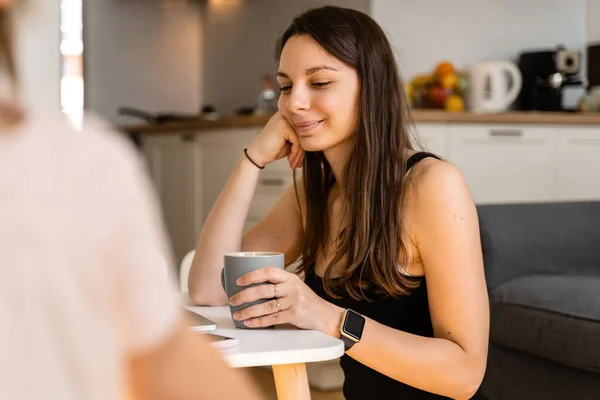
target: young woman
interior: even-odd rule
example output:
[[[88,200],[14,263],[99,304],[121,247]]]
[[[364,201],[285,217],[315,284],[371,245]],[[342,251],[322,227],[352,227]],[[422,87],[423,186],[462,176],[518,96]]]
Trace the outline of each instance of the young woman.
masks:
[[[202,337],[188,330],[177,294],[165,279],[167,267],[158,255],[159,249],[168,254],[149,184],[138,157],[123,139],[103,128],[88,127],[82,132],[67,128],[61,116],[23,110],[16,98],[16,91],[0,91],[0,340],[0,399],[100,399],[104,400],[131,399],[260,399],[258,392],[241,372],[230,370],[217,352]],[[8,24],[12,0],[0,0],[0,77],[16,89],[15,72]]]
[[[306,12],[295,19],[279,41],[280,60],[277,75],[281,90],[279,110],[245,151],[210,214],[201,233],[188,284],[194,302],[213,305],[246,303],[261,298],[275,298],[267,303],[247,308],[233,316],[252,328],[287,323],[306,329],[315,329],[344,340],[347,352],[340,362],[345,374],[344,395],[349,399],[400,398],[404,399],[475,398],[486,368],[489,316],[476,210],[463,177],[457,168],[429,153],[414,151],[409,140],[407,107],[393,53],[382,29],[368,16],[354,10],[326,7]],[[303,166],[303,179],[286,191],[265,218],[242,238],[243,227],[261,168],[286,155],[293,170]],[[239,285],[268,284],[249,288],[228,300],[218,281],[224,253],[239,251],[283,251],[289,264],[297,260],[301,266],[294,272],[265,268],[240,277]]]

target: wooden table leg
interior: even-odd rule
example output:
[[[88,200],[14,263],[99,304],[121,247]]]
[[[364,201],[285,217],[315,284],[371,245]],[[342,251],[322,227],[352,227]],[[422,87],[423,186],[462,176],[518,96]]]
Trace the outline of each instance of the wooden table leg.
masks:
[[[278,400],[310,400],[311,397],[307,375],[306,366],[303,362],[299,364],[294,364],[272,365],[277,395]]]

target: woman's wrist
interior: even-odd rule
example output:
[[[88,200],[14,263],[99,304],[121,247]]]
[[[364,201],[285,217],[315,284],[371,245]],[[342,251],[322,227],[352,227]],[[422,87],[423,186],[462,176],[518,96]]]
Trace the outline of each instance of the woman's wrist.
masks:
[[[239,161],[239,166],[252,171],[257,174],[255,175],[258,177],[260,172],[263,170],[260,168],[250,160],[250,158],[246,155],[244,151],[242,151]]]
[[[251,144],[248,147],[244,149],[244,155],[251,164],[260,169],[264,169],[268,163],[269,162],[260,157],[259,151],[258,153],[255,148],[253,148]]]
[[[243,151],[247,159],[256,167],[261,170],[265,168],[265,166],[264,164],[262,165],[256,162],[248,153],[248,151],[246,147]]]
[[[323,332],[333,337],[338,338],[340,337],[340,328],[341,320],[344,314],[345,309],[337,306],[331,303],[327,303],[330,307],[330,312],[323,314],[327,316],[324,322],[324,327]]]

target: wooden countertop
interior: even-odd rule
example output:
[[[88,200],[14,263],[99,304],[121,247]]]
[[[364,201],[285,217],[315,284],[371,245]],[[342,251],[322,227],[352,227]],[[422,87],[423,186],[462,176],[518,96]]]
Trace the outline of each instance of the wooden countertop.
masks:
[[[600,113],[549,112],[537,112],[513,111],[502,113],[492,113],[480,114],[469,112],[447,112],[439,110],[431,110],[415,109],[410,112],[415,123],[480,123],[521,124],[600,125]],[[212,130],[222,128],[228,128],[259,127],[265,125],[270,116],[234,116],[232,117],[222,117],[217,120],[201,119],[167,123],[159,126],[143,124],[121,126],[120,130],[130,134],[161,134],[170,132],[177,133],[184,131],[193,131]]]
[[[557,112],[523,111],[514,111],[499,113],[448,112],[435,110],[424,110],[412,110],[411,114],[415,123],[495,123],[518,124],[550,124],[573,125],[600,125],[600,113]]]

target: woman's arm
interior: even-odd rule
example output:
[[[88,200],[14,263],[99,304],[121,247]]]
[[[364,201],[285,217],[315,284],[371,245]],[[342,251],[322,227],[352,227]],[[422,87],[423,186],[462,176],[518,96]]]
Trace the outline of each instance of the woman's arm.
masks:
[[[424,267],[429,299],[429,305],[435,338],[427,338],[392,329],[367,318],[361,341],[350,349],[347,354],[362,363],[392,378],[420,389],[456,399],[469,399],[480,385],[484,375],[486,365],[489,329],[489,307],[482,260],[477,214],[466,183],[458,169],[448,163],[435,160],[427,160],[417,173],[410,201],[410,225]],[[338,324],[332,324],[330,334],[336,335],[343,310],[338,309]]]
[[[188,282],[190,297],[195,304],[210,305],[227,305],[227,298],[220,284],[220,275],[223,264],[223,257],[225,253],[240,251],[243,228],[256,187],[260,170],[243,155],[205,221],[196,249],[190,272]]]
[[[239,162],[209,214],[202,229],[190,271],[188,282],[189,293],[192,303],[206,305],[227,305],[227,297],[221,285],[220,275],[223,265],[224,254],[249,249],[256,250],[289,252],[287,238],[282,240],[280,236],[285,232],[285,224],[294,223],[297,213],[289,213],[290,207],[296,208],[290,200],[290,195],[286,193],[275,207],[275,219],[272,213],[242,240],[243,229],[261,170],[243,154]],[[300,148],[295,133],[289,123],[277,112],[248,148],[248,155],[259,165],[265,165],[287,155],[291,168],[296,168],[302,164],[304,151]]]

